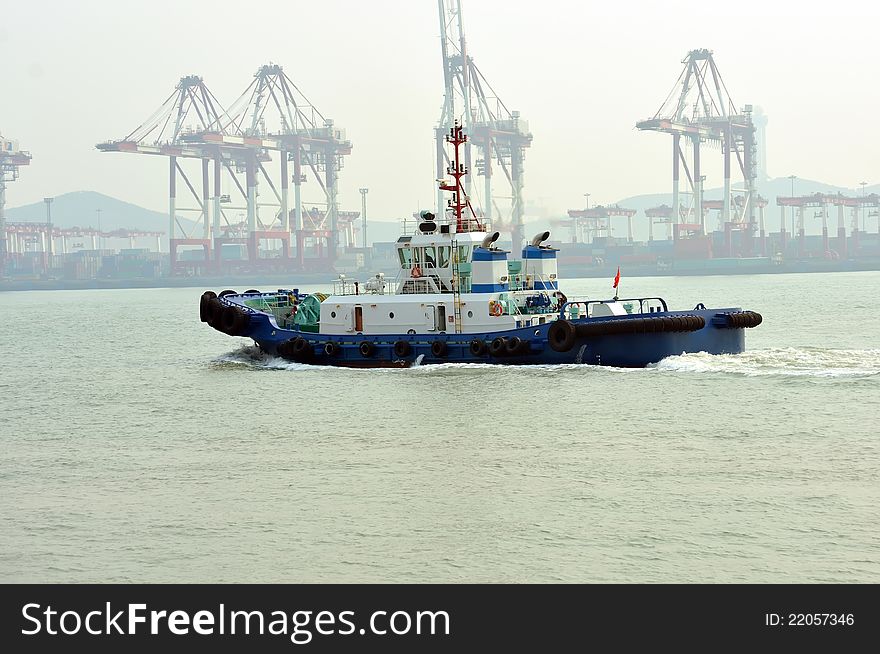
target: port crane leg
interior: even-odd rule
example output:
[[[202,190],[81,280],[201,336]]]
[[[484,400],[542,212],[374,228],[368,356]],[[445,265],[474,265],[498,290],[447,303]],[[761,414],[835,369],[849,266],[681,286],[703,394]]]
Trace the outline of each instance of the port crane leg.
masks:
[[[723,209],[723,219],[722,221],[725,225],[731,221],[730,209],[731,209],[731,159],[730,155],[731,145],[731,139],[730,130],[729,128],[724,131],[723,156],[724,154],[724,186]]]
[[[288,155],[287,151],[283,150],[279,153],[281,168],[281,223],[282,231],[288,234],[290,233],[289,206],[289,187],[288,164]]]
[[[694,208],[696,220],[700,226],[700,231],[701,235],[706,235],[705,218],[703,208],[703,201],[700,152],[700,136],[695,136],[693,140],[693,148],[694,178],[693,182],[694,188]]]
[[[673,188],[672,215],[669,223],[670,239],[677,237],[677,231],[674,226],[679,222],[680,212],[680,172],[679,163],[680,135],[676,132],[673,136]]]
[[[205,158],[201,160],[202,166],[202,209],[203,231],[203,237],[206,241],[210,239],[211,224],[209,196],[210,190],[209,159]]]

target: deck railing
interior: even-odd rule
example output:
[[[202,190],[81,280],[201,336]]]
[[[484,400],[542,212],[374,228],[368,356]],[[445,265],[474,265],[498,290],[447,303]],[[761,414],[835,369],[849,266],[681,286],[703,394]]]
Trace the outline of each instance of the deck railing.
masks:
[[[649,297],[645,298],[629,298],[602,300],[590,299],[569,299],[560,307],[559,318],[577,319],[591,316],[591,307],[598,304],[607,304],[613,302],[619,303],[627,310],[628,314],[648,314],[668,311],[667,303],[661,297]],[[638,311],[635,311],[635,303],[638,303]]]

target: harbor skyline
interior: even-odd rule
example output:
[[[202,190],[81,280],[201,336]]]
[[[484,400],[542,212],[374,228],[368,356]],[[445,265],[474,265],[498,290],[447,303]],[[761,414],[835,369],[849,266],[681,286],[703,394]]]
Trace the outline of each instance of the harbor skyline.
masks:
[[[266,60],[281,64],[309,98],[346,131],[355,144],[340,177],[340,203],[355,209],[359,204],[358,187],[369,187],[373,215],[399,215],[432,204],[433,134],[443,97],[435,3],[379,2],[367,6],[337,1],[308,6],[308,28],[293,28],[266,17],[304,14],[306,8],[270,2],[238,20],[237,56],[226,56],[231,3],[209,13],[199,4],[119,8],[107,1],[53,7],[60,17],[37,32],[15,28],[35,20],[45,3],[13,6],[0,33],[0,52],[20,62],[5,72],[6,87],[16,89],[15,100],[4,104],[0,129],[35,154],[35,163],[17,183],[9,199],[11,207],[72,191],[95,190],[160,212],[168,209],[162,182],[168,173],[160,160],[128,158],[123,162],[94,150],[94,143],[121,137],[147,117],[183,75],[199,74],[222,102],[232,102]],[[880,99],[869,83],[872,57],[869,20],[878,11],[850,1],[840,4],[818,25],[819,3],[780,3],[771,7],[747,2],[741,13],[757,16],[746,28],[719,23],[720,12],[689,2],[666,4],[627,2],[612,10],[561,2],[533,4],[486,1],[465,6],[469,50],[511,108],[523,112],[536,139],[527,154],[526,200],[560,211],[581,205],[586,190],[596,205],[642,193],[662,193],[668,189],[668,142],[659,135],[638,133],[632,125],[655,112],[673,84],[682,56],[693,47],[713,48],[735,103],[759,106],[769,118],[765,163],[771,176],[795,174],[856,190],[865,177],[872,184],[871,144],[864,134]],[[316,26],[334,26],[333,57],[317,57],[329,36]],[[720,163],[706,159],[707,184],[721,185]],[[107,56],[138,42],[147,56]],[[816,80],[831,80],[847,93],[817,90]],[[164,42],[196,43],[183,56]],[[385,143],[375,125],[393,128],[394,140]],[[833,138],[815,138],[820,130],[832,130]],[[650,20],[627,20],[634,10]],[[392,177],[380,173],[392,166],[399,171]],[[843,111],[846,119],[826,122]]]

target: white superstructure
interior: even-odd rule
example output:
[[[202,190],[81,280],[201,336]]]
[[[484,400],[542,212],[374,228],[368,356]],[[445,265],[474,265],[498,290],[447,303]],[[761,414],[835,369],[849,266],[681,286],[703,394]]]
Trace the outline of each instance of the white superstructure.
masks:
[[[424,212],[415,233],[402,235],[397,244],[399,272],[393,281],[378,275],[362,283],[341,277],[336,283],[334,292],[320,304],[320,332],[330,334],[479,333],[519,328],[546,323],[556,318],[559,310],[559,295],[556,290],[555,249],[541,244],[550,235],[546,232],[538,236],[523,251],[523,260],[508,260],[509,252],[494,246],[499,234],[479,231],[457,233],[452,225],[435,223],[432,213]]]
[[[487,231],[487,225],[477,218],[461,185],[461,178],[468,173],[466,167],[459,163],[459,147],[468,140],[457,124],[447,136],[447,142],[454,146],[455,154],[447,171],[454,178],[454,184],[441,179],[440,189],[452,193],[446,214],[438,219],[432,212],[422,211],[415,225],[404,224],[403,234],[397,241],[399,270],[393,282],[378,275],[363,283],[340,277],[333,294],[320,302],[320,333],[336,335],[471,333],[495,332],[544,324],[557,318],[565,298],[557,289],[556,250],[544,244],[550,232],[539,233],[522,251],[522,260],[508,260],[508,252],[495,246],[500,233]]]

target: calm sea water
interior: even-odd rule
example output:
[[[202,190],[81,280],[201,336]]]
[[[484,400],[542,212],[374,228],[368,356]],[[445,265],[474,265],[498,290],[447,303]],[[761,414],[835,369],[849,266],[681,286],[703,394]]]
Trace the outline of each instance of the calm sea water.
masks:
[[[244,339],[227,338],[197,321],[198,289],[0,293],[0,581],[257,581],[279,581],[852,582],[880,582],[880,273],[623,279],[624,294],[666,296],[672,308],[739,305],[762,312],[765,324],[747,334],[748,353],[737,356],[690,355],[670,358],[645,371],[577,366],[532,367],[447,366],[371,371],[313,368],[262,356]],[[608,296],[607,280],[576,280],[565,286],[568,293]]]

